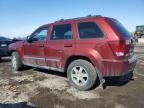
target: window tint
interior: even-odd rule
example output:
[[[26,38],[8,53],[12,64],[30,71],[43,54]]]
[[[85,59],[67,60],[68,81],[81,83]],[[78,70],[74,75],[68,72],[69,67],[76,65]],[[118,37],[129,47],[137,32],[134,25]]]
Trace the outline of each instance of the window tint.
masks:
[[[64,25],[57,25],[53,27],[52,36],[52,40],[56,40],[67,39],[71,39],[72,37],[71,25],[70,24],[66,24]]]
[[[108,19],[108,23],[113,27],[116,32],[120,33],[122,37],[129,38],[131,38],[131,35],[129,31],[118,21],[114,19]]]
[[[42,28],[38,30],[33,34],[32,40],[35,41],[39,41],[46,40],[48,31],[48,28]]]
[[[98,38],[103,37],[103,34],[99,27],[95,24],[97,23],[91,22],[82,22],[84,23],[79,23],[78,25],[79,35],[81,39],[94,38]]]

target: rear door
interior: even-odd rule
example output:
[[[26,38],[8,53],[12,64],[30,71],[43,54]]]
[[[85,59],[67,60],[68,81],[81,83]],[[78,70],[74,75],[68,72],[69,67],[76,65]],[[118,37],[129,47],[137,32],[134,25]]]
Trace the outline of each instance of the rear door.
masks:
[[[48,45],[46,47],[46,56],[47,56],[46,60],[49,67],[54,70],[63,71],[64,63],[64,62],[69,55],[73,53],[74,53],[74,48],[75,46],[73,38],[73,27],[71,23],[65,23],[67,24],[53,25],[52,27],[50,41],[48,41]]]

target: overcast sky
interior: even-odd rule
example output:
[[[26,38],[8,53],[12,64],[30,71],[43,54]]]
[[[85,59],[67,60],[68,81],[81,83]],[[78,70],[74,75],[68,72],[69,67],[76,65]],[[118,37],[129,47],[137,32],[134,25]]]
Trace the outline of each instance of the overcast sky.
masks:
[[[134,31],[136,25],[144,25],[144,0],[0,0],[0,36],[15,37],[23,37],[31,34],[35,29],[41,25],[53,22],[60,19],[64,19],[78,17],[86,16],[90,14],[95,15],[99,15],[116,18],[117,19],[130,31]]]

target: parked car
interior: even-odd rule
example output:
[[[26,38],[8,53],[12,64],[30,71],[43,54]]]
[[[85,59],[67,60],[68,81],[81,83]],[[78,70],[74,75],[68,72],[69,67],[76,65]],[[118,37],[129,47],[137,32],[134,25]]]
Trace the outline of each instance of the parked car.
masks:
[[[2,57],[6,57],[11,55],[10,54],[8,46],[12,43],[19,41],[21,40],[19,39],[15,39],[17,38],[11,39],[7,38],[3,36],[0,36],[0,61]]]
[[[9,44],[13,43],[12,42],[12,40],[8,38],[0,36],[0,60],[2,56],[3,57],[10,56],[10,54],[8,48]]]
[[[132,42],[132,37],[129,32],[125,29],[121,23],[115,19],[101,16],[89,16],[85,17],[63,20],[57,21],[53,23],[44,25],[40,27],[36,30],[24,41],[19,42],[11,44],[9,48],[10,48],[12,55],[12,65],[15,70],[20,70],[24,65],[53,70],[60,72],[66,72],[69,83],[76,88],[80,90],[87,90],[91,89],[98,80],[103,84],[105,77],[117,76],[121,76],[126,75],[133,72],[136,64],[136,58],[134,52],[134,46]]]

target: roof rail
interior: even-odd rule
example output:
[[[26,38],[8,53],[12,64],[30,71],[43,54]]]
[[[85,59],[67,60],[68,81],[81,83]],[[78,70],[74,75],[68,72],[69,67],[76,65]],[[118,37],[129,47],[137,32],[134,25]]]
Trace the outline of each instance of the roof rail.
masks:
[[[72,20],[75,20],[88,18],[99,17],[103,17],[100,15],[90,15],[92,14],[88,15],[85,17],[80,17],[67,19],[61,19],[57,21],[54,22],[60,22]]]

